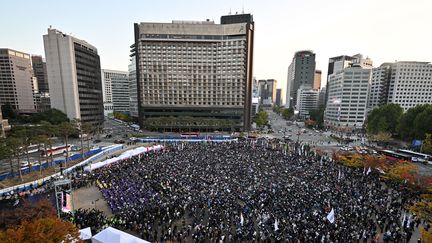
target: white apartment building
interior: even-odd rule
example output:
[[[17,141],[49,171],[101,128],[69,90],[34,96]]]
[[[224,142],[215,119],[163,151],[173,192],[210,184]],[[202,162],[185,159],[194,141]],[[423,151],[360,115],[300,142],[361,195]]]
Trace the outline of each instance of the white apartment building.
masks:
[[[389,83],[391,71],[392,64],[388,63],[383,63],[380,67],[374,68],[372,70],[371,86],[369,94],[368,103],[368,110],[371,110],[379,106],[383,105],[387,103]]]
[[[106,116],[110,115],[114,112],[119,112],[129,114],[130,110],[130,106],[129,104],[130,100],[129,93],[129,85],[128,72],[114,70],[102,69],[101,72],[103,92],[104,110],[104,115]]]
[[[96,48],[85,41],[63,33],[56,29],[48,28],[48,34],[43,36],[46,60],[51,107],[63,111],[69,119],[79,119],[84,122],[88,122],[94,125],[100,125],[103,121],[103,95],[101,79],[100,59]]]
[[[371,82],[371,74],[372,72],[370,68],[364,68],[358,65],[354,65],[353,67],[349,67],[331,75],[328,77],[329,89],[327,90],[328,94],[327,104],[324,116],[325,125],[334,129],[344,128],[353,129],[359,129],[363,126],[367,113],[367,108],[368,94]]]
[[[298,113],[300,118],[304,119],[309,117],[310,111],[317,109],[318,109],[319,96],[319,92],[320,93],[318,89],[312,89],[312,87],[308,86],[302,86],[298,89],[297,94],[296,110],[300,113]]]
[[[432,64],[425,62],[412,62],[403,61],[394,63],[391,67],[391,74],[389,83],[387,103],[392,103],[399,104],[405,111],[418,105],[425,104],[432,104]]]

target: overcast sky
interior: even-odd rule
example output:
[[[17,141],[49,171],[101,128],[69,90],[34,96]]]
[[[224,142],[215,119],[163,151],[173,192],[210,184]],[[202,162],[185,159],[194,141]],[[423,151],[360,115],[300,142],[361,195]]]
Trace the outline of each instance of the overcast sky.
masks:
[[[323,71],[322,83],[325,83],[328,58],[344,54],[351,55],[360,53],[373,59],[375,67],[386,61],[432,61],[432,0],[364,0],[360,1],[348,0],[262,0],[249,1],[245,0],[174,0],[170,1],[154,0],[121,0],[116,1],[102,0],[78,0],[68,1],[50,0],[32,1],[28,0],[12,1],[3,0],[1,4],[0,25],[0,46],[34,54],[44,55],[42,35],[46,33],[49,25],[66,33],[85,40],[97,47],[100,55],[102,68],[126,71],[129,60],[129,47],[133,42],[133,22],[169,22],[173,20],[200,20],[211,19],[219,24],[221,15],[243,11],[253,14],[256,27],[255,35],[254,76],[258,79],[276,79],[285,94],[287,70],[295,51],[306,49],[315,51],[317,58],[317,68]]]

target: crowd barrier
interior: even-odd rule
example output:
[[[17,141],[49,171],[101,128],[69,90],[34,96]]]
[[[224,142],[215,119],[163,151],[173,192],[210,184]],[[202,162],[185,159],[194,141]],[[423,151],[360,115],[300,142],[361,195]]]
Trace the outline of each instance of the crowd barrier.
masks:
[[[51,162],[46,163],[46,158],[41,158],[42,164],[42,169],[45,169],[51,166],[56,165],[63,163],[66,159],[57,159]],[[13,173],[9,172],[0,175],[0,181],[17,176],[19,176],[19,172],[17,171]],[[99,148],[84,153],[84,157],[92,156],[93,155],[98,153],[102,151],[103,150]],[[68,159],[68,161],[73,161],[81,159],[81,153],[80,153],[72,155]],[[21,168],[21,174],[23,175],[31,172],[29,167],[23,167],[25,168]],[[40,169],[40,165],[38,164],[34,164],[31,169],[31,171],[39,171]],[[16,163],[16,160],[14,160],[13,163]]]
[[[3,189],[0,189],[0,197],[8,194],[12,194],[16,193],[23,192],[35,189],[60,176],[60,172],[48,176],[31,182],[30,182]],[[98,153],[79,163],[71,167],[64,170],[64,174],[72,173],[76,168],[83,167],[87,165],[109,153],[110,153],[124,149],[124,145],[118,144],[120,145],[113,145],[100,149]]]

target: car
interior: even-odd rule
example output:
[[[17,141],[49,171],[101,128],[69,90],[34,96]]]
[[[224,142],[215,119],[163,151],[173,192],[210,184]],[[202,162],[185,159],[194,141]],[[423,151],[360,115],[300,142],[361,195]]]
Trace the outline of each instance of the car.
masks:
[[[118,139],[113,142],[117,144],[121,144],[125,143],[125,141],[121,139]]]
[[[92,142],[94,143],[100,143],[102,141],[99,139],[97,139]]]
[[[108,134],[104,137],[107,138],[112,138],[112,134]]]

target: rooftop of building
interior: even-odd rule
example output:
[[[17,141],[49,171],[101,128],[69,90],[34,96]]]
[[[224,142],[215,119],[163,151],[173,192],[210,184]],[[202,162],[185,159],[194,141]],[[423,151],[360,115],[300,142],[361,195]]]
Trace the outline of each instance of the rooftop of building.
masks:
[[[74,42],[78,43],[90,49],[91,49],[97,53],[97,48],[91,44],[86,41],[82,39],[80,39],[76,37],[72,36],[72,34],[65,34],[61,31],[51,27],[51,25],[48,29],[48,34],[44,35],[45,36],[49,35],[50,34],[58,35],[63,37],[67,37],[71,38]]]

